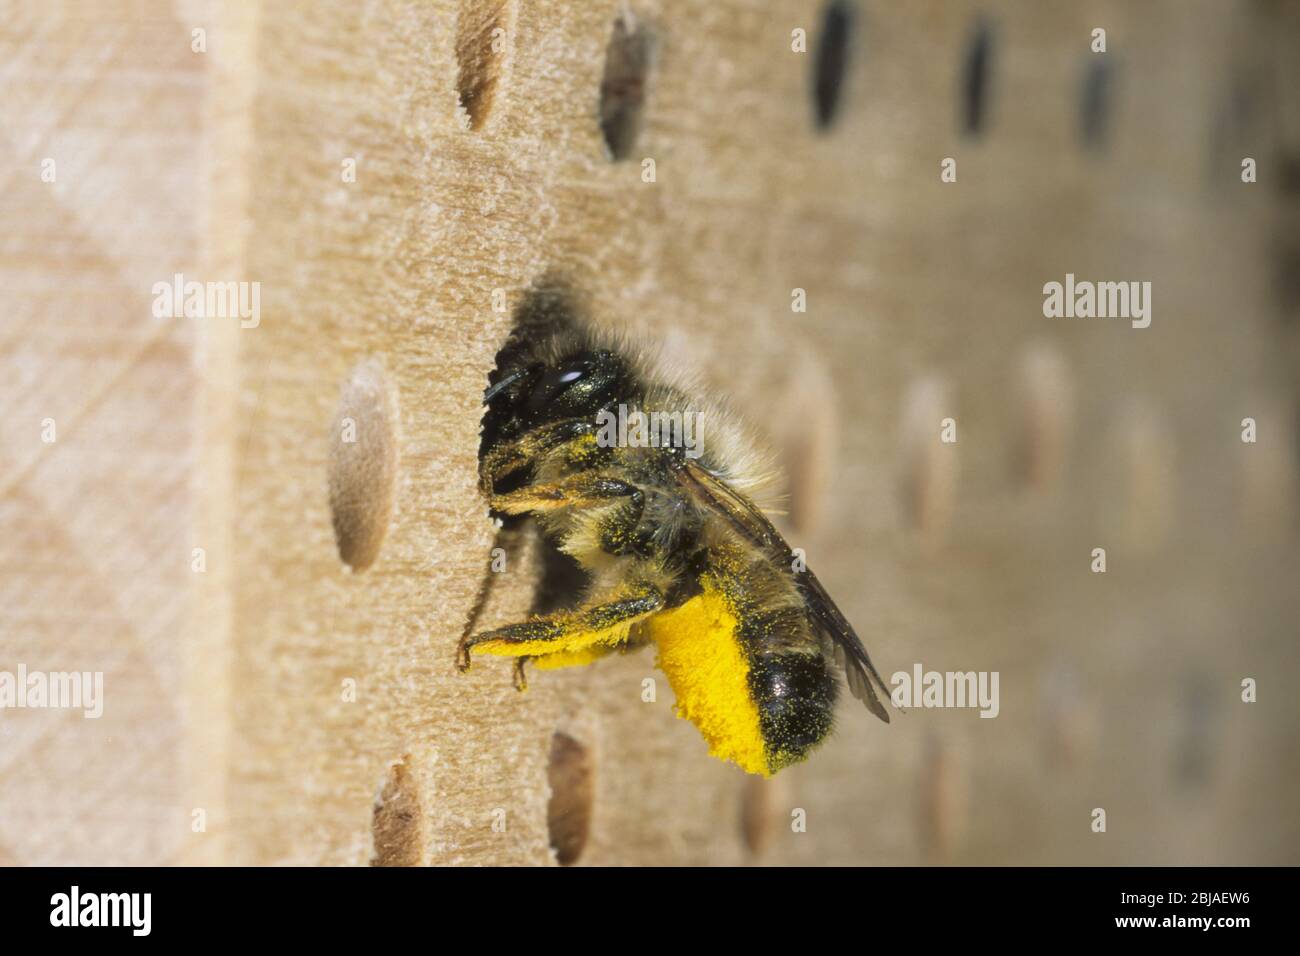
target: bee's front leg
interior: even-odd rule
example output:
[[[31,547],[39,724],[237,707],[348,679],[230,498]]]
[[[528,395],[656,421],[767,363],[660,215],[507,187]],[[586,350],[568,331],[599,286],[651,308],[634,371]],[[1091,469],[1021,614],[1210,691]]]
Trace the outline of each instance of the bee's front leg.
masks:
[[[628,498],[638,515],[644,506],[645,496],[641,489],[622,480],[597,473],[581,473],[555,483],[530,485],[515,491],[491,496],[491,508],[504,514],[519,514],[550,511],[564,507],[582,507],[608,503],[611,499]]]
[[[494,448],[483,461],[480,467],[480,481],[483,492],[490,496],[497,482],[533,461],[558,447],[592,433],[596,427],[594,423],[585,419],[564,419],[532,430],[522,438]]]

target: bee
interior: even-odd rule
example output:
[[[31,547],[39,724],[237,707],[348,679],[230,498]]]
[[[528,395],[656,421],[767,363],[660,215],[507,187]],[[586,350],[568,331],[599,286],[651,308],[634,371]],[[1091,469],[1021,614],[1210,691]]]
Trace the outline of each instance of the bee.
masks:
[[[507,526],[532,517],[547,540],[581,567],[588,581],[577,605],[473,635],[475,611],[456,652],[459,669],[467,670],[474,654],[516,658],[516,684],[522,689],[525,661],[542,670],[583,664],[652,643],[676,698],[676,713],[696,724],[714,756],[765,777],[806,758],[831,732],[841,670],[852,693],[886,723],[889,692],[852,626],[755,502],[773,482],[776,474],[759,454],[754,435],[722,402],[704,397],[624,338],[574,324],[536,336],[517,328],[499,354],[484,394],[479,484],[494,517]],[[697,448],[674,438],[671,427],[646,441],[644,422],[685,420],[689,414],[697,424]],[[611,427],[616,416],[644,427],[617,432]]]

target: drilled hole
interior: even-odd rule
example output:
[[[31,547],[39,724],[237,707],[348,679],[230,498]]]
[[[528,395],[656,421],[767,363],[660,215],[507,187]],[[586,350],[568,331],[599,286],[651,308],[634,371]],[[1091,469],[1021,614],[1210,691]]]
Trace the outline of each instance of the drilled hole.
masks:
[[[1300,154],[1279,149],[1275,156],[1276,176],[1279,190],[1288,195],[1294,195],[1300,192]]]
[[[1284,323],[1294,324],[1300,316],[1300,237],[1280,233],[1274,236],[1272,261],[1274,293],[1279,316]]]
[[[825,7],[814,63],[814,104],[816,125],[820,129],[828,129],[836,117],[841,97],[842,84],[847,69],[854,14],[852,5],[844,0],[836,0]]]
[[[1135,552],[1151,552],[1164,545],[1174,527],[1175,504],[1178,497],[1177,449],[1173,432],[1164,413],[1145,398],[1133,398],[1124,407],[1118,424],[1116,461],[1119,465],[1121,482],[1119,519],[1122,523],[1116,531],[1117,536]]]
[[[838,429],[835,410],[836,400],[831,374],[824,361],[810,349],[802,348],[785,359],[789,374],[782,387],[781,412],[775,420],[783,467],[787,480],[789,522],[794,530],[803,535],[815,534],[822,522],[831,478],[835,473],[836,450]]]
[[[556,732],[552,739],[548,776],[551,792],[548,808],[548,827],[551,846],[560,865],[570,866],[579,859],[585,847],[589,833],[594,796],[594,770],[589,750],[574,738],[562,732]]]
[[[964,833],[966,808],[964,770],[956,750],[933,732],[926,736],[924,755],[918,779],[919,791],[917,803],[920,843],[925,856],[933,862],[946,862],[951,859]]]
[[[1296,465],[1300,458],[1291,444],[1279,438],[1296,434],[1294,423],[1290,422],[1285,404],[1260,393],[1253,393],[1243,403],[1240,421],[1248,417],[1253,420],[1255,442],[1242,442],[1240,461],[1242,471],[1240,491],[1240,513],[1242,522],[1256,542],[1291,529],[1296,493],[1299,486]]]
[[[747,774],[742,784],[740,821],[742,838],[747,849],[752,856],[757,857],[762,855],[779,829],[780,808],[784,798],[783,777],[767,778]]]
[[[506,0],[462,0],[457,23],[456,53],[459,66],[457,84],[460,105],[472,130],[479,130],[487,120],[496,98],[506,62],[506,56],[511,40],[510,3]]]
[[[1074,394],[1065,358],[1055,346],[1037,342],[1022,352],[1017,373],[1021,422],[1014,453],[1014,468],[1022,482],[1038,491],[1048,491],[1057,486],[1063,474],[1073,418]]]
[[[621,160],[629,155],[640,132],[651,49],[649,33],[643,25],[639,25],[628,12],[615,18],[612,36],[607,51],[600,93],[600,126],[612,160]]]
[[[968,48],[962,75],[962,127],[967,134],[973,136],[980,136],[987,125],[988,103],[988,90],[992,65],[993,43],[993,29],[987,22],[981,21],[976,27]]]
[[[329,495],[334,531],[340,558],[355,571],[363,570],[372,564],[379,553],[391,516],[397,467],[396,412],[380,363],[376,360],[365,360],[355,367],[342,387],[337,411],[331,429],[328,471]]]
[[[1093,750],[1096,737],[1096,717],[1091,700],[1075,665],[1068,663],[1053,663],[1042,673],[1041,684],[1044,711],[1041,722],[1045,764],[1056,770],[1068,769],[1087,759]]]
[[[951,520],[957,483],[957,438],[955,414],[949,389],[940,377],[928,377],[912,383],[903,399],[900,456],[902,506],[906,523],[934,542],[941,540]]]
[[[1110,103],[1113,84],[1113,72],[1108,55],[1102,56],[1091,54],[1084,73],[1080,99],[1079,128],[1080,142],[1085,148],[1096,151],[1102,151],[1107,144],[1109,129]]]
[[[423,814],[416,787],[408,766],[409,756],[403,758],[389,766],[389,773],[375,800],[373,811],[372,830],[374,853],[371,866],[417,866],[422,862],[424,849]]]

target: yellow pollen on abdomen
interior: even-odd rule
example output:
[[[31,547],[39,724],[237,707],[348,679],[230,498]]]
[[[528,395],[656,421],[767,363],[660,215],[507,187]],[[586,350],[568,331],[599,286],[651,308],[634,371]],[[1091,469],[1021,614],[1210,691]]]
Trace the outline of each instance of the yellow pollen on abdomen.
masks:
[[[738,620],[723,593],[706,584],[705,591],[677,608],[654,615],[645,625],[658,647],[658,666],[665,672],[676,696],[676,712],[696,725],[708,743],[713,756],[733,762],[749,773],[771,776],[760,727],[759,714],[748,686],[749,662],[738,640]]]

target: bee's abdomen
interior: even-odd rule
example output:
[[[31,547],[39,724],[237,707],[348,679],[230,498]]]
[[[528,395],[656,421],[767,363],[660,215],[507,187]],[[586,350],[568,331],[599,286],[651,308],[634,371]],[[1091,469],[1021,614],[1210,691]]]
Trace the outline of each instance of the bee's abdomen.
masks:
[[[712,551],[714,568],[723,567],[725,578],[716,570],[712,573],[724,580],[738,620],[737,635],[748,662],[747,687],[757,715],[765,756],[771,773],[802,760],[831,733],[838,684],[823,655],[821,646],[811,628],[807,610],[793,584],[766,559],[751,553]]]
[[[811,750],[828,736],[831,730],[838,686],[821,654],[788,650],[755,656],[752,660],[748,678],[752,698],[758,711],[760,730],[772,773],[805,758]]]

